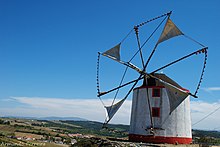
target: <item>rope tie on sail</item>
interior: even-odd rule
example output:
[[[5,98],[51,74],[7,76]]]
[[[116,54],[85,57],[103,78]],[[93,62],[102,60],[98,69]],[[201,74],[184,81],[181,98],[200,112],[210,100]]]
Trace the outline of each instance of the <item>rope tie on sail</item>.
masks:
[[[172,12],[172,11],[169,12],[162,15],[151,19],[147,21],[141,23],[135,26],[138,28],[150,22],[165,16],[169,16]]]
[[[199,89],[201,85],[205,70],[206,67],[208,54],[207,51],[208,48],[204,48],[201,52],[197,52],[199,53],[203,52],[201,53],[205,53],[205,56],[202,70],[199,82],[197,86],[196,90],[194,94],[195,96],[197,94]]]
[[[97,79],[96,77],[97,85],[97,94],[99,95],[100,94],[99,83],[99,67],[100,57],[100,53],[98,52],[97,65],[97,77],[96,75]]]
[[[96,75],[97,89],[97,95],[104,107],[105,107],[104,103],[100,97],[99,94],[100,96],[100,90],[99,77],[99,71],[100,57],[100,52],[98,52],[97,65],[97,71]]]

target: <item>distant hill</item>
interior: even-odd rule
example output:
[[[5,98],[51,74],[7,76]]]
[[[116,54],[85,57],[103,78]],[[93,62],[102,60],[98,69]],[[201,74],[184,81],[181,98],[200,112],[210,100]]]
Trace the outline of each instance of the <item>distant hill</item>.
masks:
[[[75,117],[56,117],[52,116],[50,117],[41,117],[37,119],[40,120],[61,120],[65,121],[66,120],[79,121],[89,121],[83,118]]]
[[[128,125],[114,124],[108,124],[107,127],[109,128],[101,128],[103,127],[103,123],[92,121],[81,121],[67,120],[53,121],[49,120],[45,120],[47,128],[48,127],[54,127],[66,129],[70,131],[72,133],[77,133],[95,135],[101,136],[116,137],[127,137],[129,129],[129,127]]]
[[[77,117],[58,117],[54,116],[46,117],[32,117],[18,116],[5,116],[1,118],[11,118],[26,119],[41,120],[62,120],[62,121],[66,120],[79,121],[88,121],[88,120],[83,118]]]
[[[209,137],[220,138],[220,132],[219,131],[211,130],[194,130],[196,129],[192,130],[193,136],[200,137]]]

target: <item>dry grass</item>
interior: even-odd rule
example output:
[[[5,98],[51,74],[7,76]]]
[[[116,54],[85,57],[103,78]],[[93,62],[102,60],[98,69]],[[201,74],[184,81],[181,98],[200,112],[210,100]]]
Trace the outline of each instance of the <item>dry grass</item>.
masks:
[[[15,131],[16,130],[13,126],[5,125],[1,125],[0,123],[0,132],[6,133],[10,133]]]

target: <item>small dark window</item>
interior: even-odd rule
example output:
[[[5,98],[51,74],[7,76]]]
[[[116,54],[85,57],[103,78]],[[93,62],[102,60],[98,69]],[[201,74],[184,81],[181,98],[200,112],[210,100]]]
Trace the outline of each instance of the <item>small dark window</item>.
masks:
[[[160,117],[160,108],[158,107],[152,107],[152,117]]]
[[[156,80],[155,79],[150,77],[151,78],[147,78],[148,87],[149,86],[156,86]]]
[[[152,97],[160,97],[160,89],[158,88],[153,88],[152,91]]]

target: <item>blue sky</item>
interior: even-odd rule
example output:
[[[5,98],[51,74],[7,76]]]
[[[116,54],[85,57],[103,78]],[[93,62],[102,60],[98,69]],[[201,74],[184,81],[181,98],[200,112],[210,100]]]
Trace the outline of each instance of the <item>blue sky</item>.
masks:
[[[96,72],[97,52],[102,52],[112,47],[121,41],[125,36],[135,25],[154,17],[172,11],[171,19],[183,32],[205,45],[209,47],[207,68],[205,74],[204,79],[199,92],[199,99],[192,99],[192,105],[196,107],[204,104],[204,110],[195,110],[192,113],[194,123],[212,110],[220,105],[219,99],[220,95],[219,72],[219,51],[220,17],[219,8],[220,2],[217,0],[209,1],[191,0],[181,1],[164,1],[162,0],[150,1],[105,1],[98,0],[94,1],[85,0],[77,1],[44,0],[39,1],[35,0],[22,0],[18,1],[14,0],[1,0],[0,5],[0,96],[0,115],[14,115],[43,116],[47,115],[72,116],[86,117],[88,119],[103,121],[104,110],[96,97]],[[177,59],[185,54],[200,48],[193,43],[184,38],[178,37],[168,43],[164,43],[160,45],[150,65],[149,70],[153,70],[155,66],[163,65],[165,61]],[[180,84],[194,92],[202,66],[202,56],[190,59],[178,65],[163,71]],[[109,71],[103,71],[103,87],[107,86],[111,87],[115,84],[111,78],[121,72],[125,68],[104,58],[104,62],[113,66]],[[121,109],[120,115],[112,122],[123,123],[129,122],[122,120],[119,116],[125,115]],[[129,42],[125,42],[124,48],[136,46],[136,42]],[[204,120],[204,124],[198,124],[198,128],[214,129],[205,125],[208,120]],[[56,114],[54,110],[55,106],[62,103],[62,99],[64,103]],[[128,80],[137,77],[137,74],[130,73]],[[97,105],[103,113],[93,110]],[[69,103],[74,105],[68,109],[64,106]],[[92,116],[91,112],[101,114],[97,116]],[[34,105],[42,100],[42,105]],[[95,103],[94,107],[89,107],[93,101]],[[57,105],[52,106],[48,104],[55,102]],[[215,128],[220,127],[216,124]],[[117,79],[113,79],[118,83]],[[42,106],[44,102],[45,107]]]

